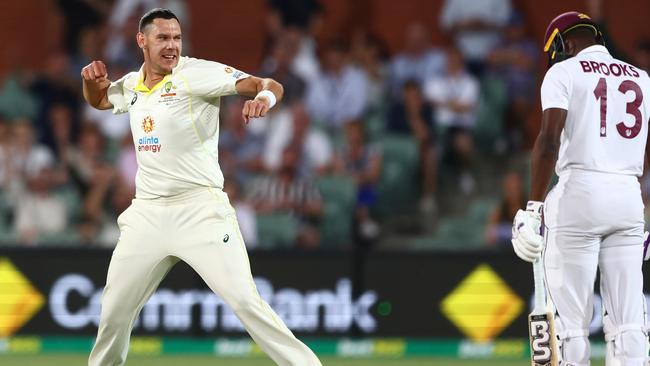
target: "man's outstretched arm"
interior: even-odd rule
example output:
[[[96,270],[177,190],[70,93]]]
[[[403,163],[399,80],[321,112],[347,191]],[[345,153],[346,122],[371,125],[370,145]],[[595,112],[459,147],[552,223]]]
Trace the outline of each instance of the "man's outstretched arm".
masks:
[[[85,100],[94,108],[102,110],[113,108],[113,105],[109,102],[107,92],[111,82],[107,77],[107,70],[105,64],[101,61],[93,61],[81,70],[81,75],[83,82],[83,95]]]

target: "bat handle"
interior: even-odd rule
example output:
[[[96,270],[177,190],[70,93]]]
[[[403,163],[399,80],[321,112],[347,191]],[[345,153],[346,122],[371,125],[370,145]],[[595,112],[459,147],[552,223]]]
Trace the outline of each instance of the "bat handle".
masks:
[[[535,311],[541,313],[546,310],[546,290],[544,280],[544,265],[541,257],[533,262],[534,286],[534,307]]]

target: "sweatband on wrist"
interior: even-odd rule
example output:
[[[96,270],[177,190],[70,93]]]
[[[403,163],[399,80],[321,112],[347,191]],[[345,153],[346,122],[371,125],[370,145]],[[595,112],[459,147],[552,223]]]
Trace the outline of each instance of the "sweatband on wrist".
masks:
[[[274,94],[269,90],[262,90],[256,95],[255,99],[259,98],[260,97],[264,97],[268,99],[269,103],[269,109],[273,107],[276,103],[276,98]]]

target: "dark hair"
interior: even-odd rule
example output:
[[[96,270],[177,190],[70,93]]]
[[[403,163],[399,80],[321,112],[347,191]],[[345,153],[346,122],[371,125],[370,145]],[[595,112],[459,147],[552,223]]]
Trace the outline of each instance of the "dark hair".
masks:
[[[176,19],[180,23],[179,19],[177,17],[171,10],[162,8],[154,8],[143,15],[139,22],[139,32],[143,32],[144,28],[150,24],[152,24],[154,20],[159,18],[166,19]]]

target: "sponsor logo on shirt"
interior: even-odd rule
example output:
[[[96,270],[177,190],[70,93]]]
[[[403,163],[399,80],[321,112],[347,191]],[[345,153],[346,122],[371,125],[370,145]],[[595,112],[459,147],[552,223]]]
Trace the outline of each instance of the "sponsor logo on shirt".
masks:
[[[157,136],[146,136],[138,139],[137,152],[150,151],[156,153],[161,151],[161,145]],[[141,127],[143,131],[147,134],[151,133],[155,127],[155,122],[151,116],[146,116],[143,120]]]
[[[150,116],[146,116],[143,120],[142,125],[141,125],[143,130],[145,133],[149,133],[153,131],[155,126],[155,124],[153,118]]]
[[[130,104],[133,105],[134,105],[137,100],[137,93],[134,92],[134,95],[132,99]]]

